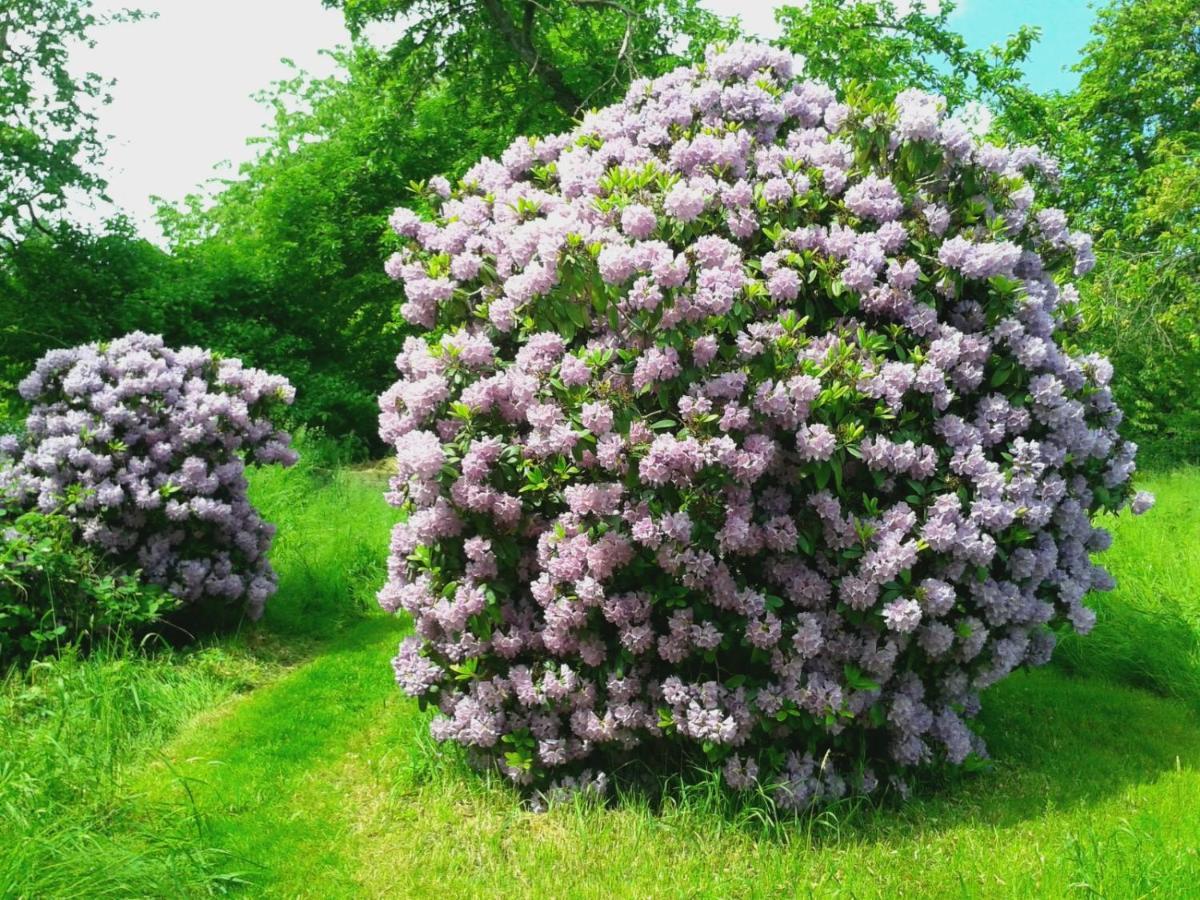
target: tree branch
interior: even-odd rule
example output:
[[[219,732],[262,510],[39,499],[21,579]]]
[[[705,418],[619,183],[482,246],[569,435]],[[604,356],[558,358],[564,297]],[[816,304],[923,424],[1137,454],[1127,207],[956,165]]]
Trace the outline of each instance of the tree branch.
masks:
[[[574,115],[580,112],[584,101],[567,85],[561,72],[551,63],[541,61],[532,41],[532,4],[526,4],[524,19],[528,26],[528,32],[519,29],[499,0],[481,0],[481,4],[496,29],[529,70],[530,74],[535,75],[550,91],[555,101],[562,109]]]
[[[20,204],[27,210],[30,223],[45,236],[52,238],[57,236],[54,231],[41,222],[37,214],[33,200],[26,200]],[[39,197],[45,192],[39,192]]]
[[[635,15],[632,9],[617,0],[568,0],[575,6],[599,6],[618,10],[625,16],[626,24],[621,44],[614,60],[614,64],[611,76],[603,83],[597,86],[588,96],[588,101],[599,92],[611,85],[617,83],[620,70],[623,63],[628,69],[631,77],[636,77],[637,73],[636,66],[627,58],[631,48],[635,21]]]
[[[8,38],[11,27],[11,21],[6,15],[0,22],[0,65],[6,65],[6,53],[11,50]]]
[[[523,9],[523,22],[522,33],[526,42],[532,45],[534,24],[537,7],[535,0],[524,0]]]

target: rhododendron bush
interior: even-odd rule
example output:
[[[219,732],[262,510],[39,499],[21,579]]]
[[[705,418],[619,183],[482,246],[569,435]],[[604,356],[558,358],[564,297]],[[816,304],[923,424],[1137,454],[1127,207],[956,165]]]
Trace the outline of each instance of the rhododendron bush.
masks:
[[[737,789],[761,784],[785,807],[873,787],[884,777],[943,760],[957,765],[986,752],[971,726],[982,690],[1020,666],[1046,663],[1061,629],[1088,630],[1094,621],[1083,595],[1112,581],[1088,556],[1109,542],[1091,515],[1151,501],[1129,491],[1136,447],[1119,438],[1106,360],[1070,352],[1076,293],[1070,281],[1092,266],[1091,245],[1052,205],[1055,165],[1038,150],[980,143],[931,96],[907,90],[888,108],[840,103],[831,89],[795,76],[790,56],[758,45],[739,45],[653,81],[635,82],[623,103],[588,115],[571,133],[515,142],[498,161],[483,159],[456,185],[434,178],[424,198],[427,216],[400,208],[391,221],[404,243],[387,268],[405,287],[404,317],[429,331],[406,340],[397,362],[402,377],[381,399],[381,434],[398,452],[390,501],[408,512],[394,533],[384,607],[410,612],[417,630],[393,662],[402,689],[437,706],[433,735],[462,744],[521,784],[592,784],[605,763],[670,742],[702,752]]]
[[[81,539],[186,603],[213,598],[243,603],[256,618],[277,584],[267,556],[274,530],[247,500],[246,463],[291,465],[297,459],[288,435],[271,423],[272,410],[293,400],[293,390],[286,380],[197,348],[169,349],[160,337],[134,333],[107,344],[92,344],[48,353],[18,388],[32,406],[23,438],[0,438],[0,499],[70,518]]]

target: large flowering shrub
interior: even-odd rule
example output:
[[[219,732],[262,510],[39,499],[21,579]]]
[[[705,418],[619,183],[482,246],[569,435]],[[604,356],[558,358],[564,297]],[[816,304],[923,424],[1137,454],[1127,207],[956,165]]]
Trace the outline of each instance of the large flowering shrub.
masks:
[[[603,756],[663,740],[697,748],[737,787],[765,784],[785,806],[873,786],[882,773],[985,753],[970,725],[982,690],[1019,666],[1047,662],[1059,629],[1092,626],[1084,594],[1112,583],[1088,557],[1109,543],[1089,517],[1127,504],[1136,447],[1119,439],[1107,361],[1069,352],[1075,277],[1091,267],[1090,240],[1045,203],[1055,167],[1039,150],[981,144],[931,96],[907,90],[890,109],[842,104],[827,86],[795,79],[787,54],[743,44],[652,81],[635,82],[623,103],[591,114],[571,133],[515,142],[498,161],[483,159],[454,188],[443,178],[429,183],[430,219],[401,208],[391,222],[405,244],[387,267],[405,286],[404,316],[430,332],[404,342],[398,382],[382,398],[381,434],[398,452],[390,500],[409,512],[394,533],[384,607],[410,612],[417,628],[393,662],[402,689],[437,705],[433,734],[472,748],[520,783],[574,783]]]
[[[79,538],[185,603],[214,598],[244,602],[251,616],[258,616],[275,588],[275,577],[266,557],[274,531],[246,498],[245,462],[291,465],[296,459],[288,434],[275,428],[270,417],[274,406],[290,403],[294,394],[288,381],[197,348],[169,349],[160,337],[134,333],[107,344],[92,344],[48,353],[18,388],[31,407],[23,440],[0,438],[0,499],[47,513],[64,513],[75,525]]]

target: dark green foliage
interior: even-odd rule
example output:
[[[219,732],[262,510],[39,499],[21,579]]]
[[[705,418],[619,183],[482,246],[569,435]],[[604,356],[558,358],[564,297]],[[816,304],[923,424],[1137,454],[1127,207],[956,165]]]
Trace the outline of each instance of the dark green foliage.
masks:
[[[0,508],[0,662],[36,655],[82,641],[92,641],[152,623],[176,605],[175,600],[159,589],[141,584],[135,575],[120,571],[91,548],[76,540],[75,527],[66,516],[28,512],[17,515]]]
[[[677,47],[691,42],[699,47],[716,38],[730,36],[730,31],[697,0],[558,0],[552,4],[530,0],[324,0],[326,6],[343,9],[348,27],[356,36],[368,22],[404,20],[404,33],[390,55],[409,69],[411,85],[438,82],[464,104],[460,111],[491,108],[490,120],[502,120],[512,135],[560,130],[566,120],[613,101],[633,77],[663,73],[678,63]]]
[[[129,223],[117,220],[101,233],[90,233],[61,222],[45,233],[35,232],[13,248],[10,254],[0,262],[0,389],[11,388],[30,371],[46,350],[112,337],[137,328],[142,316],[143,295],[165,279],[172,261],[166,253],[137,237]]]

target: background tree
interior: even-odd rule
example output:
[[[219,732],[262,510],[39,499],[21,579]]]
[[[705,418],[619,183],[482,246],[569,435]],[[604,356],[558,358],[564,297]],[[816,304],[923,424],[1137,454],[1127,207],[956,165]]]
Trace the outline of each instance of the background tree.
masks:
[[[314,80],[298,74],[262,96],[274,112],[272,128],[258,143],[260,154],[207,203],[200,199],[165,213],[164,221],[178,262],[170,287],[159,290],[160,305],[145,318],[177,344],[189,338],[173,329],[204,335],[206,343],[288,376],[299,390],[294,415],[337,434],[375,443],[378,393],[394,378],[394,352],[409,327],[398,317],[401,290],[383,274],[382,263],[391,250],[385,222],[396,205],[411,198],[414,186],[435,173],[458,174],[482,155],[497,155],[520,133],[552,133],[567,128],[582,105],[610,103],[636,74],[654,74],[679,63],[693,35],[697,45],[734,33],[692,0],[632,3],[507,4],[479,3],[352,3],[345,6],[348,26],[358,35],[368,22],[403,15],[406,27],[393,45],[379,50],[363,42],[337,55],[344,71],[329,79]],[[519,16],[519,35],[510,34],[499,15]],[[536,66],[520,50],[526,41],[534,48]]]
[[[890,1],[813,0],[802,6],[780,8],[781,44],[806,57],[810,73],[841,85],[853,80],[884,99],[911,85],[944,95],[952,108],[982,102],[995,116],[993,127],[1003,137],[1046,145],[1062,162],[1063,204],[1074,218],[1099,233],[1096,272],[1081,284],[1084,344],[1117,362],[1117,398],[1130,417],[1125,430],[1144,445],[1143,459],[1164,463],[1200,460],[1200,402],[1192,386],[1200,367],[1200,279],[1196,243],[1200,223],[1200,0],[1113,0],[1098,11],[1092,38],[1082,51],[1078,89],[1038,96],[1026,85],[1021,67],[1038,35],[1036,29],[1021,28],[986,52],[969,49],[948,20],[955,4],[945,0],[934,12],[914,3],[902,13]]]
[[[1191,154],[1200,149],[1200,0],[1114,0],[1098,10],[1092,40],[1083,48],[1081,59],[1074,69],[1080,76],[1078,88],[1057,100],[1055,113],[1063,120],[1062,139],[1055,148],[1067,168],[1069,201],[1097,230],[1120,229],[1127,216],[1134,213],[1138,197],[1150,183],[1141,176],[1164,161],[1164,141],[1172,154]],[[1153,242],[1155,228],[1138,229],[1144,239]]]
[[[1164,463],[1200,461],[1200,399],[1194,385],[1200,370],[1200,79],[1200,0],[1114,0],[1098,11],[1092,40],[1083,48],[1078,89],[1051,100],[1062,125],[1054,151],[1063,159],[1065,198],[1074,213],[1099,234],[1096,272],[1082,286],[1083,340],[1118,363],[1117,395],[1130,417],[1128,432],[1144,445],[1146,459]]]
[[[19,414],[11,388],[32,362],[49,347],[67,345],[112,329],[127,290],[144,276],[154,249],[137,240],[129,227],[118,221],[106,235],[95,235],[70,223],[64,212],[71,197],[102,199],[106,182],[100,173],[104,139],[97,129],[97,108],[108,102],[111,83],[95,72],[79,74],[70,66],[70,51],[81,46],[94,46],[96,28],[108,22],[142,18],[142,13],[128,10],[105,16],[95,14],[91,0],[3,0],[0,4],[0,423]]]
[[[1128,432],[1143,445],[1146,457],[1160,464],[1200,463],[1200,401],[1195,388],[1200,369],[1200,154],[1172,141],[1159,141],[1153,161],[1136,183],[1141,195],[1133,198],[1134,207],[1115,230],[1110,230],[1102,243],[1095,274],[1083,285],[1084,341],[1112,359],[1117,369],[1116,394],[1129,418]]]
[[[417,62],[431,76],[453,75],[455,84],[476,89],[493,104],[507,97],[517,98],[529,119],[521,124],[539,134],[543,115],[558,129],[590,107],[604,105],[619,95],[633,77],[662,72],[679,62],[679,49],[731,34],[718,17],[703,9],[697,0],[423,0],[324,0],[326,6],[342,9],[350,32],[357,37],[368,23],[399,20],[406,24],[395,49],[406,62]]]
[[[60,222],[29,235],[11,248],[0,268],[0,383],[15,384],[48,348],[73,346],[99,337],[116,336],[139,324],[132,299],[162,279],[171,261],[164,251],[139,238],[127,220],[114,220],[104,233],[90,233]]]
[[[31,228],[51,234],[47,219],[63,210],[72,189],[87,194],[100,194],[106,183],[96,170],[102,154],[102,137],[96,130],[96,108],[109,101],[109,82],[96,73],[75,74],[69,66],[69,51],[73,45],[94,46],[93,29],[104,22],[141,17],[141,13],[126,11],[106,18],[93,13],[91,0],[5,0],[0,5],[0,249],[13,249],[22,230]]]

